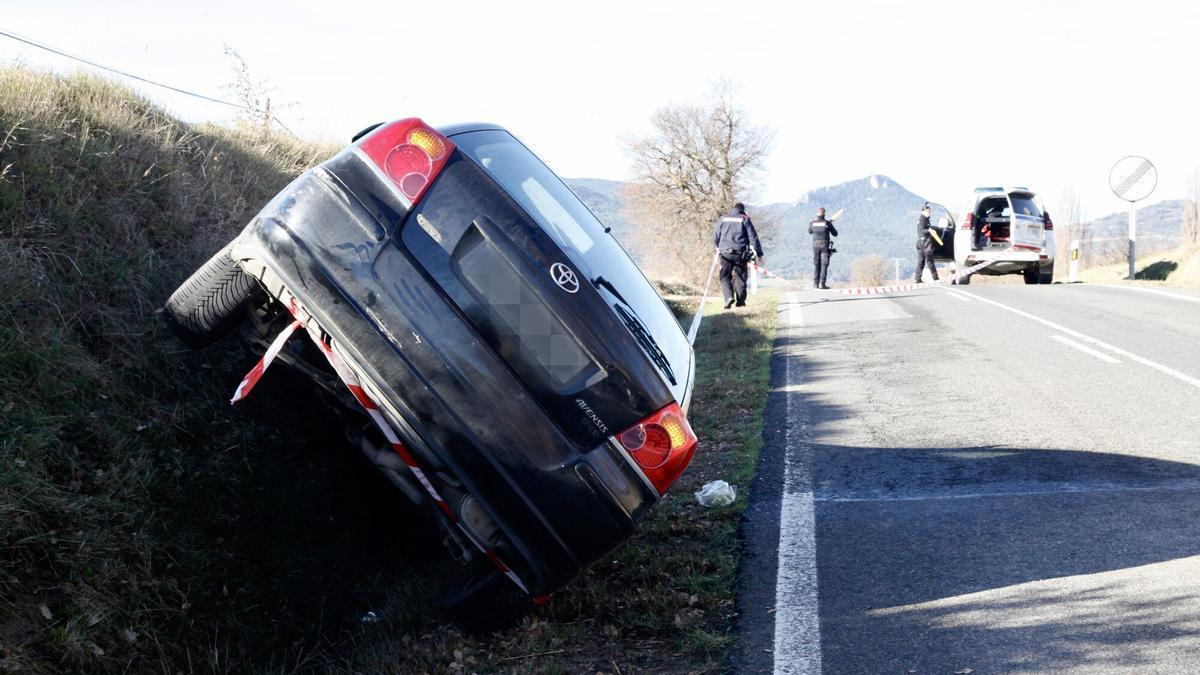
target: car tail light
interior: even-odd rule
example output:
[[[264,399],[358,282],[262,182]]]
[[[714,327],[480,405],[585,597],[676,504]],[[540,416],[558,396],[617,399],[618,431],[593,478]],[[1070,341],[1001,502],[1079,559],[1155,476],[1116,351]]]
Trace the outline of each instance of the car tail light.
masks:
[[[974,218],[973,214],[966,214],[963,222],[961,226],[961,230],[969,230],[973,229],[974,223]]]
[[[1043,212],[1044,224],[1044,229],[1047,231],[1051,231],[1054,229],[1052,221],[1048,212]]]
[[[660,494],[664,493],[680,476],[694,455],[697,439],[678,404],[671,404],[619,434],[617,438]]]
[[[366,136],[359,143],[360,148],[398,188],[400,192],[414,204],[419,200],[429,185],[444,166],[455,146],[452,142],[417,118],[407,118],[383,125]]]

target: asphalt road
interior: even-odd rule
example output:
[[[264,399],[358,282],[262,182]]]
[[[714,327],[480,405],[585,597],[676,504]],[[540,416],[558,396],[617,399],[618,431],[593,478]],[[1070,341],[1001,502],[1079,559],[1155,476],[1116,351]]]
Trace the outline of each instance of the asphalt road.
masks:
[[[739,597],[742,637],[735,664],[742,671],[858,673],[1127,672],[1200,672],[1200,294],[1172,290],[1169,294],[1085,285],[971,286],[874,298],[808,291],[790,294],[782,310],[767,423],[767,442],[748,515]]]

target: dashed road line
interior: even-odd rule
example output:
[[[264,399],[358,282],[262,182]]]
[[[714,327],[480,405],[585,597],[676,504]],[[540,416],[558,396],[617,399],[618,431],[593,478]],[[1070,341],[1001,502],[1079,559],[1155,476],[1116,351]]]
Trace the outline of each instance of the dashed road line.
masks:
[[[785,435],[784,470],[780,512],[780,527],[776,581],[774,652],[774,674],[820,673],[822,669],[816,559],[815,512],[811,480],[811,450],[801,427],[800,395],[794,367],[795,355],[789,351],[785,360],[786,403],[787,427]],[[791,305],[789,323],[793,339],[804,324],[798,300],[793,293],[789,299]]]
[[[1117,364],[1121,362],[1118,359],[1086,346],[1075,341],[1060,335],[1049,335],[1050,338],[1108,363]]]
[[[970,295],[960,291],[945,288],[944,290],[948,293],[953,297],[957,299],[962,301],[969,302],[975,299]]]
[[[976,299],[1042,324],[1087,343],[1151,368],[1194,387],[1200,390],[1200,379],[1115,346],[1043,318],[985,297],[981,295],[972,295]]]

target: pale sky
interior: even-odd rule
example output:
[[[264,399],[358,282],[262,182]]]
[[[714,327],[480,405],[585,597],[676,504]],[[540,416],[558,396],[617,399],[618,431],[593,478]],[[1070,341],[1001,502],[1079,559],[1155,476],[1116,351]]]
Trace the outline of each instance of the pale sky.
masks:
[[[423,3],[310,0],[295,2],[2,2],[1,28],[136,74],[221,98],[232,71],[222,46],[236,47],[257,77],[272,84],[281,119],[303,136],[345,139],[365,125],[387,119],[418,115],[434,125],[466,121],[497,121],[522,138],[562,176],[628,179],[623,139],[646,132],[655,107],[702,98],[712,80],[726,76],[741,86],[741,101],[755,122],[775,128],[776,138],[761,190],[747,201],[790,201],[808,190],[877,173],[888,175],[914,192],[957,208],[977,184],[1024,184],[1042,193],[1052,210],[1064,186],[1073,185],[1090,217],[1124,208],[1108,189],[1108,169],[1122,155],[1144,154],[1157,164],[1160,187],[1146,203],[1183,196],[1200,159],[1197,124],[1200,101],[1194,70],[1200,60],[1200,4],[1185,2],[1027,2],[826,0],[819,3],[655,1],[549,2],[450,0]],[[228,109],[134,83],[136,88],[185,119],[222,121]],[[70,71],[72,62],[0,37],[0,59]]]

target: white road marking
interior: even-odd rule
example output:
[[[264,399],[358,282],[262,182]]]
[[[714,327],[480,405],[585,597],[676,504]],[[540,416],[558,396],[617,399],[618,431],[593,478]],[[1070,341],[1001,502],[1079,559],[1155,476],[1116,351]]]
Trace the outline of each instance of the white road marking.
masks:
[[[1185,301],[1200,303],[1200,296],[1190,296],[1182,294],[1169,292],[1164,290],[1128,285],[1106,284],[1083,284],[1082,287],[1096,287],[1111,288],[1139,292],[1148,293]]]
[[[783,488],[781,498],[780,529],[776,583],[774,653],[774,673],[820,673],[822,666],[818,602],[814,504],[809,463],[810,450],[800,428],[798,383],[793,379],[793,355],[789,351],[785,359],[785,370],[787,426],[785,440]],[[796,294],[790,294],[790,345],[804,323]]]
[[[1093,349],[1060,335],[1049,335],[1052,339],[1106,362],[1115,364],[1120,363],[1120,361],[1108,355]]]
[[[994,491],[956,494],[864,497],[821,497],[814,500],[819,503],[850,503],[905,502],[960,500],[1006,497],[1028,497],[1070,494],[1135,492],[1189,492],[1200,491],[1200,481],[1188,479],[1174,484],[1166,484],[1150,486],[1120,486],[1061,483],[1052,488],[1037,490]]]
[[[973,300],[972,296],[966,293],[959,291],[946,288],[947,289],[943,289],[953,297],[962,301],[966,301],[968,302]]]
[[[1083,341],[1151,368],[1185,383],[1200,389],[1200,380],[1177,370],[1137,355],[1120,348],[1048,320],[985,297],[974,294],[974,298],[1042,324]]]

